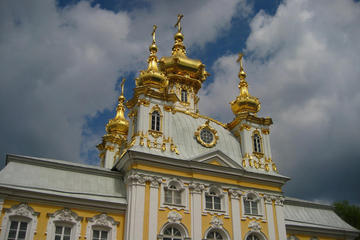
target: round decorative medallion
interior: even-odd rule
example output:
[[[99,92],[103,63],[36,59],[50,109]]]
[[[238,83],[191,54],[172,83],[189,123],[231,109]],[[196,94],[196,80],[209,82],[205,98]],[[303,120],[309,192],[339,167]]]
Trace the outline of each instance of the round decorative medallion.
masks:
[[[215,146],[218,138],[217,133],[217,131],[213,128],[209,126],[209,120],[207,120],[204,125],[199,126],[196,132],[195,133],[196,138],[199,143],[206,147],[210,147],[208,148]]]
[[[212,132],[207,128],[203,128],[200,132],[200,137],[202,141],[208,144],[209,144],[213,141],[214,137]]]

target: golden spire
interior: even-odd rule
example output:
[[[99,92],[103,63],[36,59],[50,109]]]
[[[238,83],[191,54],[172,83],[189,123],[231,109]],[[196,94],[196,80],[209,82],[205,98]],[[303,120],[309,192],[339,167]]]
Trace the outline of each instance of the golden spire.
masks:
[[[183,44],[184,37],[182,33],[181,34],[182,29],[181,25],[181,21],[183,17],[183,14],[178,14],[177,21],[175,25],[174,25],[178,30],[174,37],[175,42],[173,47],[172,49],[172,53],[173,57],[175,55],[185,56],[186,54],[186,49],[184,45]]]
[[[156,45],[155,34],[157,27],[156,25],[153,25],[152,38],[152,43],[149,47],[150,54],[147,63],[148,61],[148,71],[158,71],[158,63],[157,65],[158,60],[156,54],[158,49]]]
[[[156,40],[155,36],[157,27],[156,25],[153,25],[153,30],[151,34],[152,36],[152,43],[149,47],[150,54],[147,61],[148,62],[148,66],[147,70],[140,71],[140,74],[138,78],[136,78],[136,86],[140,86],[147,85],[149,84],[155,86],[153,87],[163,88],[167,86],[168,82],[165,75],[160,70],[159,72],[158,63],[158,59],[156,55],[158,49],[156,44]]]
[[[240,82],[238,86],[240,91],[239,96],[237,96],[236,100],[235,100],[230,103],[231,105],[232,110],[235,115],[245,112],[252,113],[257,113],[260,109],[260,104],[259,99],[255,97],[250,95],[248,89],[248,84],[246,80],[246,73],[244,70],[242,61],[243,55],[242,53],[239,53],[237,61],[238,62],[240,63],[240,70],[238,76],[240,80]]]
[[[109,120],[108,124],[106,126],[106,130],[108,134],[114,134],[127,135],[129,124],[124,115],[125,110],[124,103],[125,99],[124,94],[124,88],[125,78],[122,79],[121,88],[121,94],[118,99],[119,101],[116,111],[116,115],[115,118]]]

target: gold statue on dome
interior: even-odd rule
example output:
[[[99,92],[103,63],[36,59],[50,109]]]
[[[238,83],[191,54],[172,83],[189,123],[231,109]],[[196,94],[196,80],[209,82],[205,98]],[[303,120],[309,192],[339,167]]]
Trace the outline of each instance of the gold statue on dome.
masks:
[[[177,23],[173,26],[178,28],[178,32],[181,32],[182,29],[181,24],[181,19],[183,18],[183,14],[178,14],[178,16]]]
[[[153,41],[152,43],[155,44],[155,34],[157,27],[157,25],[153,25],[152,37]]]

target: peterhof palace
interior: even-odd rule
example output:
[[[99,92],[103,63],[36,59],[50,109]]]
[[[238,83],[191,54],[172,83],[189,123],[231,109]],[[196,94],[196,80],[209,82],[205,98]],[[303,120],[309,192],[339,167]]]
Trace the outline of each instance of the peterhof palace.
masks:
[[[187,57],[181,26],[182,15],[179,15],[171,55],[158,58],[154,26],[147,69],[141,71],[135,81],[136,86],[132,98],[126,101],[124,97],[124,80],[121,85],[122,89],[114,118],[108,121],[105,134],[97,147],[99,151],[99,167],[51,159],[13,155],[6,155],[6,165],[0,173],[0,240],[191,240],[337,240],[354,239],[360,232],[346,223],[334,212],[331,206],[290,198],[283,195],[282,188],[289,178],[281,174],[271,153],[270,138],[272,119],[260,116],[260,101],[250,94],[241,53],[238,59],[240,69],[238,78],[239,95],[229,104],[235,118],[229,123],[223,123],[199,113],[197,93],[209,75],[201,61]],[[129,110],[125,118],[125,108]]]

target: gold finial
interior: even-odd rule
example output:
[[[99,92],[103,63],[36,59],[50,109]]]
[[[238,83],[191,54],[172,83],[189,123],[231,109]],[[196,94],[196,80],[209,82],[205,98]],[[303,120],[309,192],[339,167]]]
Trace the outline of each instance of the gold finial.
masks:
[[[153,39],[152,43],[155,44],[155,34],[157,27],[157,25],[153,25],[152,38]]]
[[[240,70],[238,75],[240,79],[240,80],[245,81],[246,75],[245,71],[244,71],[242,59],[244,55],[242,54],[244,53],[239,53],[238,55],[238,59],[236,61],[240,63]]]
[[[180,33],[182,29],[181,24],[181,19],[183,18],[183,14],[178,14],[177,18],[178,17],[176,24],[173,26],[178,28],[178,32]]]

